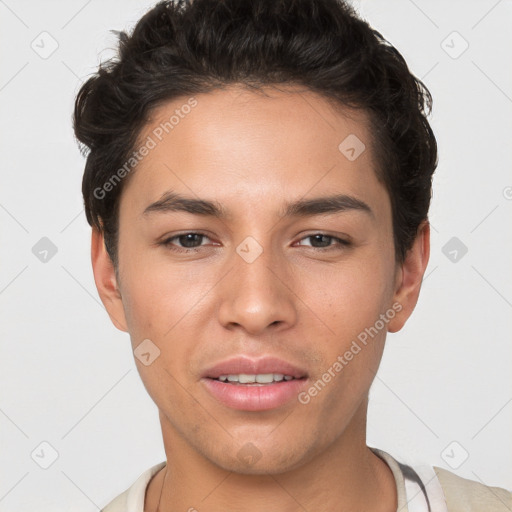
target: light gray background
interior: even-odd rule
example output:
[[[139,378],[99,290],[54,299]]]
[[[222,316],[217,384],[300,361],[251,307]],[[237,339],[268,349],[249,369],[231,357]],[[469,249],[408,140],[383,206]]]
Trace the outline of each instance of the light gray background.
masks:
[[[111,1],[88,0],[56,1],[0,0],[0,103],[1,107],[0,264],[0,430],[0,511],[95,511],[129,486],[142,471],[164,459],[157,410],[139,380],[127,335],[114,329],[96,293],[89,256],[90,229],[85,220],[80,189],[84,162],[72,137],[71,116],[74,97],[83,79],[94,71],[100,60],[111,56],[117,40],[108,30],[129,28],[153,3],[147,0]],[[463,1],[361,0],[354,5],[404,55],[413,73],[424,80],[435,98],[432,124],[439,142],[440,158],[431,213],[432,253],[418,307],[403,331],[389,337],[381,368],[372,389],[368,425],[368,444],[388,451],[403,462],[436,464],[486,484],[512,488],[512,385],[511,381],[512,243],[512,143],[512,1]],[[50,238],[58,251],[42,263],[31,250],[42,237]],[[469,249],[454,262],[453,247],[443,248],[455,236]],[[54,449],[59,456],[47,470],[39,466],[51,463]]]

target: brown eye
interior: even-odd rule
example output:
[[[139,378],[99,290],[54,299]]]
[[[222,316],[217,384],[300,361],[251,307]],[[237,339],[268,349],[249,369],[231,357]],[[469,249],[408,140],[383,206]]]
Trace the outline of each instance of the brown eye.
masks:
[[[164,240],[161,245],[167,247],[172,250],[179,252],[185,252],[188,250],[192,251],[202,246],[202,242],[204,238],[208,238],[206,234],[195,232],[190,232],[173,236]]]
[[[308,245],[314,249],[320,249],[318,250],[334,248],[341,246],[344,247],[351,244],[347,241],[342,239],[334,236],[322,233],[315,234],[309,235],[300,240],[309,240],[312,242]],[[302,245],[307,245],[309,244],[299,244]],[[334,244],[332,243],[334,240]]]

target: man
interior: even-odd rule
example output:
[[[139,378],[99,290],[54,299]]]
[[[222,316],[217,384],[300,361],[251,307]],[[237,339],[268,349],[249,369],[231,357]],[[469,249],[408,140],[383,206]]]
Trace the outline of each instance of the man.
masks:
[[[414,309],[429,256],[429,208],[432,178],[437,162],[436,142],[426,117],[432,101],[427,88],[410,73],[401,55],[340,0],[196,0],[160,3],[140,20],[131,35],[121,34],[119,58],[102,66],[78,93],[75,111],[75,133],[88,150],[83,189],[87,218],[92,227],[92,262],[97,289],[114,325],[130,335],[136,363],[146,389],[158,407],[167,460],[145,471],[133,486],[103,509],[108,512],[242,511],[343,511],[468,510],[503,511],[512,509],[512,496],[508,491],[466,480],[437,467],[421,472],[398,463],[391,455],[366,445],[366,419],[369,390],[380,363],[387,333],[400,330]]]

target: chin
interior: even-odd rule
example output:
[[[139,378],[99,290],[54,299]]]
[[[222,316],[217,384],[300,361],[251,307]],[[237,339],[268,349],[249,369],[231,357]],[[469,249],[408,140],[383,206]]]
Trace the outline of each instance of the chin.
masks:
[[[261,476],[276,475],[288,472],[302,465],[297,460],[295,463],[290,461],[272,460],[268,457],[266,461],[260,460],[254,463],[249,463],[241,462],[237,459],[218,461],[217,465],[223,469],[237,474]]]
[[[285,473],[294,470],[306,463],[311,457],[306,453],[297,451],[297,446],[290,446],[288,452],[283,444],[272,447],[260,443],[259,448],[249,441],[239,449],[233,452],[227,449],[221,453],[211,454],[209,458],[212,463],[227,471],[233,472],[238,474],[253,475],[275,475]]]

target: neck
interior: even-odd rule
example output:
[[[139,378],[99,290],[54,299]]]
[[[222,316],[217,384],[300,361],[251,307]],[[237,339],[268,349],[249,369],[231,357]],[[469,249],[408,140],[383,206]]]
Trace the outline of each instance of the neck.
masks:
[[[145,512],[162,512],[193,511],[223,512],[227,510],[237,510],[245,512],[258,512],[264,509],[268,512],[301,512],[308,510],[341,512],[351,510],[365,510],[374,512],[395,512],[397,507],[397,501],[394,477],[386,463],[373,453],[366,445],[366,404],[362,404],[345,431],[326,449],[300,466],[284,473],[258,475],[236,473],[224,470],[204,457],[187,444],[162,414],[161,421],[167,464],[151,481],[146,494]]]

